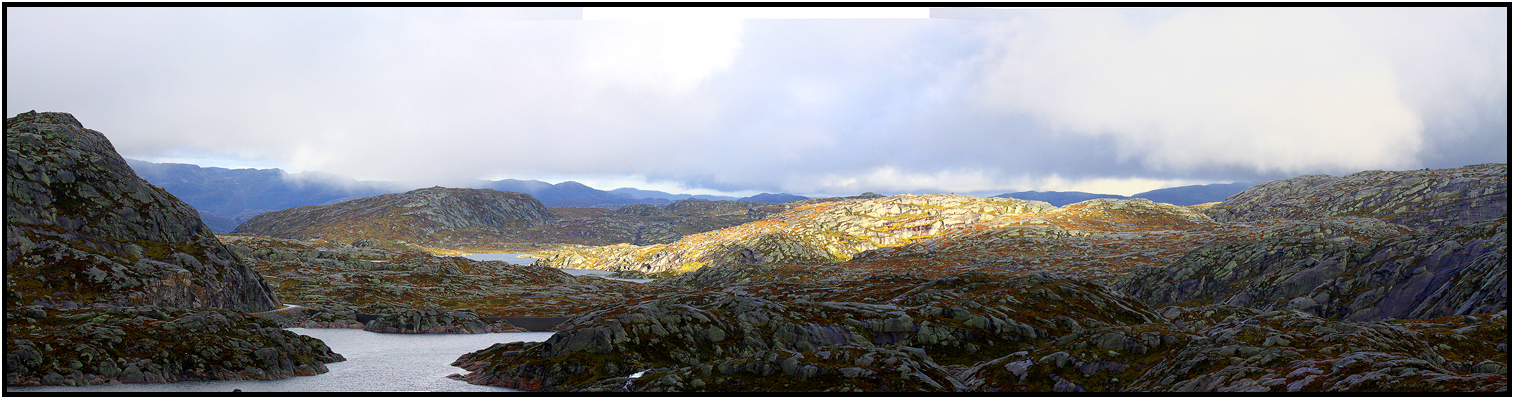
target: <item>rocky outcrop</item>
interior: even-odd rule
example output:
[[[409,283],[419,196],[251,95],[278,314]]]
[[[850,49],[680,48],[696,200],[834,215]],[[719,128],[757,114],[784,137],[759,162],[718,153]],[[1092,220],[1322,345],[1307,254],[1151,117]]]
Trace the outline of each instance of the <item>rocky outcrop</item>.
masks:
[[[559,207],[550,209],[556,221],[523,230],[514,235],[513,240],[525,243],[546,244],[607,245],[622,243],[637,245],[649,245],[669,243],[687,235],[731,227],[758,220],[787,209],[786,205],[755,202],[726,201],[682,200],[660,207],[649,204],[632,204],[616,209]]]
[[[455,333],[469,334],[515,332],[524,332],[505,321],[490,322],[482,319],[476,314],[470,311],[432,309],[405,309],[386,314],[379,315],[373,320],[366,323],[362,330],[373,332],[384,333]]]
[[[500,344],[463,356],[454,364],[472,372],[462,378],[472,383],[538,390],[604,390],[661,391],[716,390],[756,391],[831,390],[897,391],[904,390],[951,391],[964,389],[946,367],[995,358],[1085,327],[1148,322],[1156,318],[1139,303],[1092,284],[1045,276],[1008,281],[983,274],[945,279],[921,279],[887,275],[828,287],[817,285],[774,285],[759,287],[734,287],[722,291],[665,295],[656,299],[602,310],[570,320],[546,342]],[[884,297],[874,304],[849,300],[862,293]]]
[[[153,305],[192,308],[220,308],[254,312],[274,309],[279,305],[267,283],[223,246],[199,218],[195,209],[137,177],[103,134],[86,128],[70,114],[28,112],[6,120],[5,215],[7,306],[34,305],[61,307]]]
[[[974,365],[955,374],[970,391],[988,392],[1508,392],[1507,312],[1407,322],[1339,322],[1289,310],[1265,311],[1225,305],[1211,305],[1197,308],[1170,307],[1161,311],[1163,322],[1095,327],[1060,337],[1054,342]]]
[[[1368,218],[1335,218],[1283,223],[1266,229],[1259,239],[1209,244],[1164,267],[1147,268],[1132,274],[1116,285],[1120,290],[1155,306],[1174,304],[1199,305],[1214,303],[1251,307],[1266,310],[1283,309],[1299,310],[1327,318],[1367,321],[1395,318],[1429,318],[1490,312],[1509,307],[1508,276],[1509,253],[1508,218],[1503,218],[1432,231],[1406,234],[1406,229]]]
[[[893,275],[824,283],[765,283],[670,295],[595,312],[569,321],[558,334],[544,342],[498,344],[460,357],[454,364],[471,372],[459,378],[472,383],[541,391],[898,392],[1189,392],[1404,391],[1485,392],[1508,391],[1508,321],[1506,311],[1430,319],[1357,322],[1332,320],[1293,310],[1266,311],[1235,306],[1167,307],[1158,311],[1097,284],[1045,275],[1017,277],[971,273],[957,278],[925,279]]]
[[[205,380],[242,380],[286,378],[298,375],[312,375],[327,372],[326,363],[345,360],[319,340],[283,330],[271,322],[238,312],[218,309],[193,310],[147,306],[98,309],[59,309],[32,306],[5,312],[5,384],[10,385],[87,385]]]
[[[1257,184],[1206,211],[1215,221],[1232,222],[1278,219],[1304,220],[1336,216],[1371,217],[1424,230],[1431,230],[1449,226],[1464,225],[1508,216],[1508,163],[1472,165],[1449,169],[1405,171],[1366,171],[1342,177],[1323,175],[1309,175]]]
[[[931,238],[971,224],[1024,214],[1045,212],[1055,208],[1045,203],[1010,199],[986,199],[946,194],[931,194],[828,201],[808,200],[794,202],[798,207],[754,222],[719,230],[686,236],[671,244],[646,246],[620,245],[592,248],[572,247],[546,252],[538,263],[555,267],[614,271],[631,270],[647,273],[684,273],[710,266],[734,264],[817,261],[844,261],[861,252],[882,247],[900,245]]]
[[[235,232],[294,239],[320,238],[331,241],[348,243],[366,239],[373,239],[391,242],[414,242],[446,247],[452,242],[465,244],[486,241],[496,241],[522,229],[552,221],[554,217],[540,202],[526,194],[491,190],[434,187],[401,193],[380,195],[329,205],[305,206],[264,213],[247,220]]]

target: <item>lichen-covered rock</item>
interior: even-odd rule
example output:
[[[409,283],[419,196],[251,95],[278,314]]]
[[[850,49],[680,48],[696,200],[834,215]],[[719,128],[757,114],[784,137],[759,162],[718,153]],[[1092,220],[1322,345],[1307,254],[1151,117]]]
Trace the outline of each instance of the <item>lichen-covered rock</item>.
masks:
[[[1397,231],[1371,219],[1333,218],[1285,223],[1268,227],[1267,233],[1254,240],[1214,243],[1197,249],[1167,266],[1146,268],[1130,275],[1116,285],[1121,291],[1154,306],[1224,304],[1252,307],[1265,310],[1282,309],[1300,310],[1328,318],[1367,321],[1395,318],[1426,318],[1491,312],[1509,307],[1508,277],[1509,251],[1507,217],[1427,232],[1408,233]]]
[[[965,388],[947,373],[947,367],[964,366],[1001,356],[1083,328],[1151,322],[1159,318],[1137,302],[1094,284],[1046,275],[1011,281],[987,275],[972,274],[958,278],[936,279],[884,276],[829,285],[813,284],[769,284],[712,291],[671,294],[638,303],[606,308],[571,320],[546,342],[500,344],[462,357],[454,364],[472,372],[462,378],[472,383],[536,390],[591,390],[676,391],[723,390],[751,391],[898,390],[957,391]],[[862,293],[890,298],[874,304],[853,301]],[[642,370],[647,373],[631,382],[626,378]]]
[[[1371,217],[1424,230],[1431,230],[1449,226],[1464,225],[1508,216],[1508,163],[1471,165],[1451,169],[1400,171],[1365,171],[1342,177],[1323,175],[1309,175],[1258,184],[1205,211],[1216,221],[1227,222],[1285,219],[1302,220],[1336,216]]]
[[[477,314],[469,311],[433,309],[404,309],[380,315],[362,328],[366,331],[382,333],[458,333],[469,334],[515,332],[525,331],[511,325],[505,321],[490,322],[482,319]]]
[[[1210,305],[1196,308],[1169,307],[1162,311],[1163,321],[1155,323],[1102,326],[1062,336],[1049,345],[1035,347],[968,367],[955,374],[969,390],[995,392],[1352,392],[1508,392],[1508,375],[1492,372],[1509,363],[1506,349],[1491,344],[1508,338],[1506,312],[1425,320],[1403,320],[1372,322],[1338,322],[1291,310],[1263,311],[1227,305]]]
[[[417,240],[436,242],[450,239],[475,241],[501,237],[522,229],[551,221],[555,218],[540,202],[526,194],[493,190],[433,187],[401,193],[380,195],[329,205],[303,206],[260,214],[243,223],[234,232],[294,239],[320,238],[340,242],[353,242],[365,239],[394,241]]]
[[[642,246],[624,244],[592,248],[570,247],[546,252],[538,263],[555,267],[614,271],[631,270],[647,273],[679,274],[717,265],[815,261],[844,261],[861,252],[882,247],[901,245],[929,239],[968,225],[1016,215],[1045,212],[1056,208],[1043,202],[998,198],[987,199],[947,194],[871,197],[822,201],[808,200],[791,203],[799,207],[756,221],[719,230],[685,236],[673,243]]]
[[[326,372],[325,363],[343,361],[343,356],[332,352],[321,340],[283,330],[271,322],[239,312],[217,309],[194,310],[146,306],[97,309],[68,309],[31,306],[5,312],[5,384],[10,385],[87,385],[205,380],[278,379]]]
[[[5,260],[8,295],[5,306],[36,305],[59,307],[152,305],[192,308],[222,308],[253,312],[275,309],[279,303],[268,284],[223,246],[199,218],[196,210],[167,193],[138,178],[102,133],[85,128],[70,114],[28,112],[6,119],[5,190]]]

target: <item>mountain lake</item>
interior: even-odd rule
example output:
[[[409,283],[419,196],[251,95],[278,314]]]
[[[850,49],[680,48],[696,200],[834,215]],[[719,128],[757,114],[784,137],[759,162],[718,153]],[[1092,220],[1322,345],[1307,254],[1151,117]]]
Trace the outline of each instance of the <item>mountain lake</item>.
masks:
[[[498,387],[475,385],[446,377],[452,374],[465,374],[466,370],[449,365],[463,354],[484,349],[496,343],[546,341],[552,332],[465,334],[383,334],[354,329],[322,329],[290,328],[285,330],[320,339],[348,360],[326,364],[329,372],[313,376],[300,376],[276,380],[234,381],[228,380],[81,386],[5,386],[6,392],[60,392],[83,393],[160,392],[232,392],[235,388],[247,392],[507,392],[515,390]]]

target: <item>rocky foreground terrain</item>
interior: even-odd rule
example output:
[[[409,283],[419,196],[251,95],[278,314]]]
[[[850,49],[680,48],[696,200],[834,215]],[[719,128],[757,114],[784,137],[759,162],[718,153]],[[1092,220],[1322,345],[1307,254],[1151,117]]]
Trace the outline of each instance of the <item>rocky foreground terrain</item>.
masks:
[[[280,330],[272,323],[244,314],[271,310],[281,305],[271,286],[215,237],[187,204],[136,177],[102,133],[87,129],[70,114],[28,112],[6,120],[5,187],[5,384],[85,384],[212,379],[264,379],[325,372],[323,363],[343,360],[319,341]]]
[[[573,320],[547,342],[502,344],[463,356],[455,364],[472,372],[460,378],[473,383],[552,391],[1238,391],[1242,392],[1357,391],[1508,391],[1508,165],[1496,164],[1435,171],[1367,172],[1333,180],[1307,176],[1309,184],[1263,183],[1221,203],[1182,207],[1142,200],[1097,199],[1058,208],[1032,202],[935,195],[859,199],[799,206],[759,222],[690,236],[668,245],[558,249],[538,264],[664,274],[668,277],[648,285],[678,289],[660,296],[601,308]],[[1440,180],[1385,184],[1397,174],[1448,177]]]

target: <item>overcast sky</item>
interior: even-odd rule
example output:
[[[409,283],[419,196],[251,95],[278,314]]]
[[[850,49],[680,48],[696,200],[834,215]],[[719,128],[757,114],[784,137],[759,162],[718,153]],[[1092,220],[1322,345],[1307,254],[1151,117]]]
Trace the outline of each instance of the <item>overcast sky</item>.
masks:
[[[1273,8],[972,10],[927,8],[778,13],[773,10],[688,10],[311,8],[9,8],[6,21],[7,117],[30,110],[71,112],[88,127],[105,133],[123,156],[151,161],[331,172],[366,180],[402,180],[454,186],[478,179],[575,180],[603,190],[626,187],[701,194],[795,193],[806,196],[949,192],[986,195],[1025,190],[1084,191],[1126,195],[1167,186],[1268,180],[1306,174],[1450,167],[1507,160],[1507,23],[1505,8]]]

